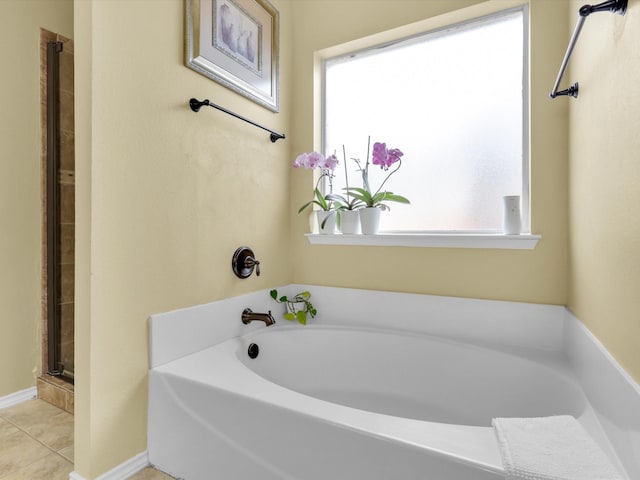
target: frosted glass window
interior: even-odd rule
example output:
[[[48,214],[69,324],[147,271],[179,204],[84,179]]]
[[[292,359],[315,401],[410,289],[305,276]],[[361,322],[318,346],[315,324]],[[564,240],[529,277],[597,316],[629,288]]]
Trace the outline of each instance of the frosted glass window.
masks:
[[[498,232],[502,230],[503,195],[518,195],[522,196],[523,230],[529,230],[528,207],[529,203],[526,107],[527,90],[526,71],[525,9],[504,12],[389,44],[329,59],[324,62],[323,138],[325,154],[336,153],[341,162],[333,182],[333,191],[338,194],[345,185],[342,147],[346,150],[349,186],[361,186],[361,177],[353,158],[366,160],[367,140],[385,142],[389,148],[400,148],[404,153],[401,169],[386,182],[385,189],[409,198],[412,205],[390,204],[391,212],[382,214],[381,231],[425,231]],[[373,189],[384,179],[384,172],[372,165],[369,170]]]

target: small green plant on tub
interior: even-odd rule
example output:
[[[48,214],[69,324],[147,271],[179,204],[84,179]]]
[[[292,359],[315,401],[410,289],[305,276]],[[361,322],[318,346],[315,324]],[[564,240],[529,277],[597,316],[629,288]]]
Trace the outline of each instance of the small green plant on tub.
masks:
[[[291,321],[297,320],[300,324],[305,325],[307,324],[308,316],[312,318],[316,317],[317,311],[309,300],[312,295],[307,291],[301,292],[290,298],[285,295],[278,297],[278,293],[276,289],[270,290],[270,295],[276,302],[285,304],[287,312],[283,315],[285,319]]]

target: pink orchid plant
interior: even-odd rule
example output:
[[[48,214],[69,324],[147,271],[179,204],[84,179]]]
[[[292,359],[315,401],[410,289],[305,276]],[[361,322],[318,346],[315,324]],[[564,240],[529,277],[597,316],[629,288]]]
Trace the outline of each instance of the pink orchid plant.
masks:
[[[343,210],[350,210],[362,207],[376,207],[382,210],[390,209],[384,202],[393,202],[409,204],[409,200],[405,197],[386,190],[382,190],[389,178],[400,169],[404,153],[400,149],[394,148],[388,149],[386,143],[375,142],[371,154],[371,163],[369,159],[370,147],[370,136],[368,142],[366,163],[363,167],[359,159],[352,158],[356,163],[362,175],[362,187],[349,187],[347,175],[346,180],[345,195],[327,194],[327,199],[337,203],[337,208]],[[373,193],[370,186],[369,177],[369,168],[370,164],[378,166],[384,171],[388,173],[378,188]],[[343,154],[346,162],[346,154],[343,146]],[[389,171],[394,166],[393,170]]]
[[[329,190],[331,193],[332,187],[332,180],[334,176],[333,172],[339,163],[336,155],[331,155],[326,157],[316,151],[309,153],[302,153],[295,159],[292,165],[295,168],[302,168],[311,170],[320,169],[321,173],[316,183],[314,190],[314,199],[304,204],[297,212],[300,213],[311,205],[318,205],[323,211],[329,211],[333,208],[329,193],[327,196],[323,195],[319,188],[320,181],[326,177],[329,183]]]

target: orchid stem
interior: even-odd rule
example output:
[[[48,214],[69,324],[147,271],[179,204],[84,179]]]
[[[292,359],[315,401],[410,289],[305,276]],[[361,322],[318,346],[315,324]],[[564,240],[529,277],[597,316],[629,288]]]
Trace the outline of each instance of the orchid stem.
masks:
[[[366,158],[366,162],[365,167],[363,171],[363,185],[365,189],[369,192],[370,192],[369,180],[368,175],[369,158],[370,152],[370,136],[368,136],[367,153]]]
[[[343,145],[343,155],[344,163],[345,175],[346,189],[347,201],[349,205],[350,203],[349,187],[348,176],[347,163],[346,154],[346,150],[344,144]]]
[[[390,173],[387,176],[378,189],[375,193],[374,196],[378,194],[382,189],[382,188],[392,175],[400,169],[401,165],[401,160],[399,157],[398,160],[397,167]]]

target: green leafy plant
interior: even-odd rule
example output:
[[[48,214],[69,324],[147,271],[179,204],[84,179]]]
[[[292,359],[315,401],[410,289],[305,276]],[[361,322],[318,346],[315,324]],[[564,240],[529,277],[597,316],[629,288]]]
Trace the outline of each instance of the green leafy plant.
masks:
[[[324,196],[321,192],[317,186],[314,190],[315,199],[308,202],[303,205],[298,211],[299,214],[308,207],[313,204],[319,206],[321,210],[326,211],[330,211],[332,207],[330,201],[332,200],[329,198],[331,194]]]
[[[366,189],[357,187],[351,187],[349,190],[351,196],[360,201],[367,207],[377,207],[383,210],[387,210],[389,207],[383,202],[394,202],[407,204],[411,203],[407,198],[388,191],[379,191],[373,194]]]
[[[296,294],[293,298],[289,298],[285,295],[278,297],[278,293],[276,289],[270,290],[270,295],[276,302],[285,304],[287,308],[287,312],[283,315],[285,319],[291,321],[297,320],[300,324],[307,325],[308,316],[315,317],[317,313],[317,311],[309,300],[311,294],[307,291]]]
[[[356,210],[365,206],[361,199],[357,198],[351,194],[346,197],[338,194],[329,194],[325,197],[326,200],[334,202],[334,209],[337,211]],[[353,198],[350,197],[353,196]]]

